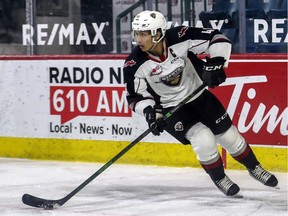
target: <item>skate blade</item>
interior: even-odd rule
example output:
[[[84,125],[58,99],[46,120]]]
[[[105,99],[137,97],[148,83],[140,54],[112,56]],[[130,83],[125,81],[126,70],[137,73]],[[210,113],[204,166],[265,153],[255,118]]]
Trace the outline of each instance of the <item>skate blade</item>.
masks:
[[[243,198],[243,195],[240,193],[238,193],[232,196],[229,196],[229,197],[237,199],[239,199]]]

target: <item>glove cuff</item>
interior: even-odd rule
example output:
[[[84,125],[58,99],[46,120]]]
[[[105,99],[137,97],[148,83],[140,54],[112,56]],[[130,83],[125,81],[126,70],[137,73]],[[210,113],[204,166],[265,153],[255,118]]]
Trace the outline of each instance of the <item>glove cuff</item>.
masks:
[[[153,107],[149,105],[149,107],[148,105],[145,109],[144,107],[143,113],[145,117],[146,121],[149,121],[147,120],[151,119],[152,116],[150,115],[155,112],[153,108],[151,108]]]
[[[217,57],[210,58],[206,57],[206,61],[208,64],[211,63],[216,63],[223,64],[223,66],[226,61],[225,58],[221,56],[217,56]]]

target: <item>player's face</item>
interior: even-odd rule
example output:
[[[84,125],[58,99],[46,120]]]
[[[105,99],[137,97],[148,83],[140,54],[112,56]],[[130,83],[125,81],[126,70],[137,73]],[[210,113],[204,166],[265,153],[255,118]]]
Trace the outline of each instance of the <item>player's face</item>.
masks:
[[[134,35],[136,43],[137,43],[142,51],[145,52],[149,51],[153,45],[154,45],[152,41],[152,37],[149,31],[135,31],[135,35]]]

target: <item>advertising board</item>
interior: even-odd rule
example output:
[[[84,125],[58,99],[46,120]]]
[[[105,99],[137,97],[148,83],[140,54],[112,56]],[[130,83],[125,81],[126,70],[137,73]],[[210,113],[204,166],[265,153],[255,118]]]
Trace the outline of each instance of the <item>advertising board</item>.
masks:
[[[123,57],[119,59],[79,59],[71,56],[71,59],[47,59],[40,57],[29,61],[24,59],[7,61],[0,61],[2,70],[1,83],[1,121],[0,136],[43,138],[57,138],[127,141],[136,137],[143,131],[147,129],[147,124],[142,116],[131,112],[126,100],[125,86],[122,73]],[[288,114],[287,101],[287,60],[281,59],[232,59],[227,70],[227,80],[222,86],[211,90],[220,98],[238,129],[251,144],[260,145],[287,146],[287,118]],[[158,137],[148,136],[146,141],[153,142],[162,142],[177,143],[169,134]]]

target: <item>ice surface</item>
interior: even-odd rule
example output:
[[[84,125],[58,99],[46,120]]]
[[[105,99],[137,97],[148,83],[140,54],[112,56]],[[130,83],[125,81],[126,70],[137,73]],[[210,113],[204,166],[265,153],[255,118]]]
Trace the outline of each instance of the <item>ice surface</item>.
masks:
[[[256,181],[249,176],[247,171],[235,171],[227,170],[226,172],[233,181],[240,186],[243,199],[228,198],[216,188],[208,176],[202,169],[192,168],[179,168],[148,166],[122,165],[114,164],[95,179],[65,204],[53,210],[45,210],[31,207],[22,203],[21,196],[25,193],[48,199],[60,199],[67,195],[100,168],[104,164],[92,163],[60,162],[26,160],[18,159],[9,159],[1,158],[0,163],[0,188],[0,216],[29,216],[33,215],[42,216],[91,216],[192,216],[253,216],[288,215],[287,208],[287,173],[275,173],[279,180],[280,190],[267,187]]]

